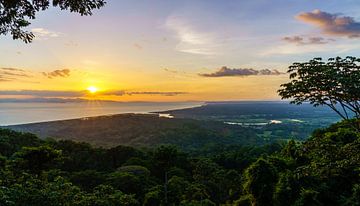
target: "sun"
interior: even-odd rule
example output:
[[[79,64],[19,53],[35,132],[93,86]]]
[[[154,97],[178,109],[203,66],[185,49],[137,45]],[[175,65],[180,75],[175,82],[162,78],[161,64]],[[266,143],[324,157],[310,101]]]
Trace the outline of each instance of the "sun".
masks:
[[[87,89],[87,91],[91,93],[92,94],[96,93],[98,90],[99,89],[94,86],[89,86]]]

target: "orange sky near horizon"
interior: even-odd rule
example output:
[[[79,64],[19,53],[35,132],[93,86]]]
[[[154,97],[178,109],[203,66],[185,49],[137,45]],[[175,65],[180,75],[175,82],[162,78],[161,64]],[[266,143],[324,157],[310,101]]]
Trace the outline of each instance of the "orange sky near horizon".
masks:
[[[337,56],[360,56],[360,39],[355,37],[360,36],[359,5],[356,0],[346,0],[346,4],[342,1],[334,0],[325,4],[320,1],[305,0],[301,1],[276,0],[270,1],[257,0],[251,1],[218,1],[200,0],[166,1],[162,0],[144,1],[120,0],[122,1],[109,1],[105,7],[95,11],[93,16],[84,17],[54,8],[41,12],[27,29],[35,34],[36,38],[30,45],[6,36],[0,36],[0,99],[15,98],[81,98],[123,101],[223,101],[246,100],[280,100],[277,92],[281,84],[288,82],[287,68],[294,62],[304,62],[316,57],[326,58]],[[99,91],[89,95],[86,89],[91,86],[96,87]],[[345,26],[337,23],[344,22]]]

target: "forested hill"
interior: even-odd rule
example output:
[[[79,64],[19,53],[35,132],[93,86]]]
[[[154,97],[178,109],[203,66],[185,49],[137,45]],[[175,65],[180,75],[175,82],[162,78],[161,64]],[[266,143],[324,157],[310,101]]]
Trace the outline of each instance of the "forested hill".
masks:
[[[204,147],[207,145],[223,144],[259,145],[270,142],[256,135],[257,130],[234,125],[228,125],[221,122],[213,121],[205,121],[186,119],[180,119],[160,118],[155,114],[121,114],[119,115],[103,116],[70,120],[49,122],[13,126],[7,127],[18,131],[35,133],[42,138],[50,137],[57,139],[66,139],[87,142],[97,146],[112,147],[120,144],[134,146],[145,146],[149,147],[161,144],[173,144],[186,149],[196,149]]]
[[[214,150],[200,151],[196,155],[187,153],[172,146],[162,146],[152,149],[140,149],[124,146],[119,146],[108,149],[93,147],[85,143],[78,143],[67,140],[55,141],[50,139],[42,140],[29,133],[20,133],[0,128],[0,205],[9,206],[20,205],[33,206],[44,205],[53,206],[66,205],[89,206],[111,206],[120,205],[129,206],[174,205],[191,206],[230,205],[283,206],[334,205],[347,206],[360,205],[360,133],[348,123],[338,123],[328,128],[315,131],[310,139],[301,144],[292,141],[283,146],[276,144],[261,147],[219,146]]]

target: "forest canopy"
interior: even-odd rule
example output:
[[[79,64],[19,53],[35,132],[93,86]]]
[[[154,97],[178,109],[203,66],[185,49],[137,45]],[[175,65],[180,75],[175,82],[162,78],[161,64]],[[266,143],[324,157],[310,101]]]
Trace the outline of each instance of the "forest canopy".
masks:
[[[259,206],[284,205],[338,205],[347,206],[360,204],[360,152],[360,134],[351,127],[349,122],[341,122],[324,129],[315,130],[310,139],[303,143],[291,141],[285,144],[275,144],[259,147],[239,146],[241,145],[223,146],[219,145],[214,149],[206,149],[195,154],[184,152],[173,146],[165,145],[152,149],[146,148],[140,149],[121,145],[110,149],[95,148],[85,143],[79,143],[67,140],[55,141],[50,139],[42,140],[29,133],[20,133],[9,130],[0,129],[0,205],[37,205],[41,204],[52,205],[182,205],[255,205]]]

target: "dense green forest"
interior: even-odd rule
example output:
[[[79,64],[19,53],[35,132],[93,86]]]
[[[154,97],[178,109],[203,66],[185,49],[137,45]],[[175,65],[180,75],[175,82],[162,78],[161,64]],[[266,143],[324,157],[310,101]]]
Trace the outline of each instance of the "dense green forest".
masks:
[[[125,145],[135,147],[156,147],[162,144],[169,144],[176,145],[180,149],[189,152],[196,152],[210,146],[219,144],[232,145],[236,144],[258,146],[282,141],[290,139],[301,140],[305,140],[314,129],[329,125],[329,122],[323,122],[318,118],[312,118],[299,122],[289,122],[284,121],[280,124],[268,124],[254,127],[237,125],[226,124],[217,116],[218,120],[200,120],[184,118],[162,118],[154,114],[121,114],[117,115],[102,116],[78,119],[36,123],[5,127],[17,131],[34,133],[43,139],[49,137],[59,140],[71,140],[79,142],[87,142],[94,146],[99,147],[111,148],[115,145]],[[250,117],[246,117],[250,121]]]
[[[324,129],[317,129],[308,140],[302,143],[291,141],[285,144],[274,144],[258,147],[216,145],[194,153],[184,152],[173,146],[165,145],[152,149],[145,148],[141,149],[125,146],[118,146],[108,149],[93,147],[86,143],[80,143],[67,140],[56,141],[51,139],[42,140],[29,133],[21,133],[5,129],[0,129],[0,149],[1,153],[0,164],[0,205],[137,205],[307,205],[360,205],[360,134],[353,127],[353,123],[341,122]]]

